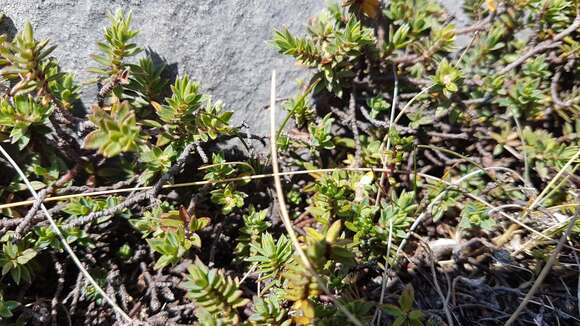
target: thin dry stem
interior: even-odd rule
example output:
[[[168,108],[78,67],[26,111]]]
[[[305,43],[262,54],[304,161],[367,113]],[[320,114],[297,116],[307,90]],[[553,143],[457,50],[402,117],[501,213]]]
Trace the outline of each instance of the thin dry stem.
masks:
[[[505,326],[509,326],[513,324],[517,319],[526,306],[540,286],[545,278],[549,273],[552,267],[556,261],[559,253],[562,249],[566,240],[572,231],[576,220],[580,214],[578,208],[575,215],[570,221],[566,230],[562,235],[555,249],[550,256],[546,264],[538,276],[532,287],[518,307],[505,324]]]
[[[81,262],[72,249],[44,204],[41,204],[41,209],[46,216],[54,232],[58,237],[64,248],[80,271],[96,290],[122,319],[129,323],[134,321],[116,304],[112,298],[108,296],[86,269],[83,267]],[[40,201],[39,194],[34,189],[27,177],[21,169],[4,148],[0,144],[0,151],[17,172],[24,182],[35,199],[36,200]]]
[[[139,187],[135,187],[97,191],[49,197],[44,200],[42,203],[66,200],[83,197],[91,197],[135,192],[140,191],[149,190],[153,188],[153,186],[141,186]],[[268,178],[274,177],[274,173],[268,174],[261,174],[216,180],[209,180],[180,183],[167,185],[163,185],[161,189],[168,189],[183,188],[187,187],[211,185],[236,181],[245,181]],[[356,168],[347,167],[343,168],[332,168],[292,171],[280,172],[278,175],[285,176],[309,174],[330,173],[337,171],[370,172],[386,172],[391,170],[379,168]],[[34,204],[35,200],[26,200],[0,205],[0,210],[4,209],[24,206],[28,206]]]
[[[313,267],[310,261],[301,247],[296,235],[292,227],[292,223],[289,216],[286,205],[279,172],[277,149],[277,141],[275,124],[276,122],[275,114],[276,108],[276,74],[274,70],[272,73],[271,90],[271,109],[270,113],[271,147],[272,165],[274,177],[274,182],[276,190],[278,202],[280,207],[280,213],[282,221],[295,250],[307,271],[316,280],[320,287],[331,299],[332,295]],[[354,324],[358,326],[364,326],[351,312],[338,302],[332,298],[332,301],[343,314]]]

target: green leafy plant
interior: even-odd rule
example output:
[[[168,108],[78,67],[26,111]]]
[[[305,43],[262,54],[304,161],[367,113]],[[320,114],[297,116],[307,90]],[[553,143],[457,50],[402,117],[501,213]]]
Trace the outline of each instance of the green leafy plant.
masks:
[[[476,202],[470,202],[466,204],[461,213],[462,218],[459,225],[462,228],[468,229],[477,227],[488,231],[492,229],[496,225],[495,220],[489,216],[488,211],[488,207],[480,203]]]
[[[453,93],[458,91],[457,81],[461,78],[461,74],[459,70],[454,67],[445,59],[439,63],[436,73],[433,80],[436,85],[441,88],[445,96],[449,97]]]
[[[61,74],[53,74],[48,78],[49,73],[55,66],[55,61],[49,60],[49,56],[57,46],[49,46],[49,40],[37,41],[34,37],[32,25],[28,22],[26,22],[21,32],[17,34],[13,41],[9,42],[4,39],[0,39],[0,54],[2,57],[0,60],[0,75],[4,80],[17,81],[15,85],[11,88],[10,93],[14,95],[18,95],[25,94],[34,90],[39,90],[44,93],[50,82],[61,77]]]
[[[376,118],[381,114],[387,113],[390,108],[390,105],[384,98],[380,97],[374,97],[370,99],[369,98],[367,105],[370,107],[371,111],[371,116],[372,118]]]
[[[168,171],[172,165],[173,162],[178,154],[175,150],[171,144],[163,149],[156,147],[152,148],[149,150],[143,152],[140,156],[140,161],[146,166],[145,171],[141,174],[140,178],[143,182],[147,182],[152,179],[160,173],[164,173]]]
[[[164,131],[158,139],[158,145],[163,145],[171,140],[184,141],[202,141],[215,140],[218,135],[222,134],[226,135],[234,132],[233,128],[229,127],[229,122],[232,116],[233,112],[227,111],[223,111],[223,103],[219,101],[214,103],[209,96],[205,96],[199,93],[199,83],[192,81],[187,74],[176,80],[174,85],[171,86],[172,92],[172,96],[165,99],[167,103],[165,106],[155,102],[151,102],[155,109],[158,116],[165,125],[155,125]]]
[[[204,309],[221,320],[226,323],[236,324],[240,322],[239,315],[236,308],[245,306],[249,300],[242,297],[242,291],[239,290],[235,281],[229,277],[225,276],[223,272],[215,269],[210,269],[197,259],[196,262],[188,267],[188,281],[183,286],[196,303]]]
[[[9,273],[13,281],[18,285],[22,281],[29,283],[32,281],[33,275],[33,271],[30,263],[33,258],[37,255],[37,251],[32,248],[26,248],[22,245],[13,244],[10,239],[2,245],[2,252],[0,255],[0,265],[2,269],[2,277]]]
[[[410,218],[418,206],[414,202],[415,194],[411,192],[402,192],[398,198],[394,196],[392,204],[385,204],[381,207],[379,220],[379,224],[377,228],[378,233],[383,234],[382,238],[385,240],[385,236],[392,230],[393,236],[396,238],[401,238],[405,237],[405,233],[411,223],[411,219]]]
[[[256,254],[247,258],[246,261],[257,264],[257,268],[263,279],[274,279],[279,277],[283,271],[285,267],[293,257],[294,253],[290,241],[283,235],[280,236],[276,242],[270,233],[265,232],[261,236],[261,242],[249,244],[255,250]]]
[[[250,245],[253,243],[260,243],[262,235],[272,224],[266,220],[269,211],[265,210],[256,210],[254,206],[250,205],[248,212],[243,217],[243,221],[244,225],[240,228],[240,234],[237,240],[236,250],[236,254],[242,257],[248,257],[254,255],[257,251]]]
[[[292,310],[296,312],[295,316],[292,317],[295,323],[307,324],[312,323],[316,316],[316,306],[312,299],[317,298],[321,291],[320,290],[317,281],[305,271],[302,266],[298,265],[298,260],[297,263],[289,266],[289,268],[284,274],[285,283],[284,290],[284,299],[292,303]]]
[[[244,205],[247,194],[236,189],[239,182],[231,181],[233,182],[222,183],[215,189],[211,191],[211,201],[221,206],[224,214],[227,214],[236,208],[240,208]],[[253,169],[251,165],[245,163],[240,165],[240,170],[236,168],[236,164],[230,164],[226,162],[223,156],[219,153],[214,153],[212,156],[212,164],[206,168],[207,172],[203,178],[207,180],[225,180],[244,175],[247,168]]]
[[[311,204],[310,211],[318,221],[324,224],[329,224],[330,221],[337,216],[341,218],[350,214],[350,204],[354,196],[354,192],[349,181],[346,173],[336,172],[329,175],[324,175],[317,183],[313,185],[314,194],[311,198]]]
[[[542,178],[548,178],[550,168],[560,168],[566,162],[571,159],[578,150],[579,149],[578,144],[574,145],[568,145],[563,143],[559,143],[554,137],[545,131],[541,130],[532,131],[531,128],[525,128],[522,133],[524,141],[524,146],[523,151],[528,155],[538,174]]]
[[[314,108],[307,98],[308,92],[306,92],[297,95],[295,98],[290,99],[285,103],[285,107],[288,112],[288,117],[292,117],[298,126],[302,126],[315,119],[315,110]]]
[[[143,50],[138,47],[136,43],[132,43],[132,40],[138,35],[138,31],[131,29],[132,13],[126,15],[122,10],[118,9],[115,13],[109,13],[109,17],[112,25],[104,29],[104,41],[96,42],[101,54],[92,56],[96,62],[103,66],[102,68],[92,68],[91,70],[96,73],[105,76],[114,76],[125,70],[125,59],[136,55]]]
[[[126,96],[131,99],[133,107],[142,107],[151,105],[154,101],[159,101],[162,94],[167,83],[166,79],[162,78],[162,74],[165,69],[165,65],[156,65],[150,57],[140,58],[137,64],[130,64],[131,70],[131,75],[129,83],[126,87],[130,93]]]
[[[324,234],[317,231],[311,228],[305,228],[306,234],[306,241],[307,245],[306,252],[310,257],[317,269],[322,272],[325,269],[332,268],[333,265],[329,264],[330,259],[346,268],[351,267],[355,262],[352,252],[348,249],[349,240],[339,238],[342,227],[341,221],[339,220],[333,223]]]
[[[47,226],[43,227],[39,227],[35,229],[35,234],[37,238],[35,242],[35,247],[38,249],[45,250],[50,248],[55,250],[58,252],[63,252],[63,246],[60,240],[51,228]],[[81,229],[75,228],[71,228],[65,231],[65,237],[68,244],[76,243],[87,248],[95,248],[93,241],[89,238],[89,234],[85,231]]]
[[[335,91],[340,93],[343,86],[352,75],[350,70],[361,58],[362,54],[375,40],[371,29],[364,27],[357,19],[350,19],[345,23],[334,24],[330,15],[321,15],[315,19],[309,27],[309,36],[304,38],[294,37],[287,29],[276,31],[273,40],[275,45],[281,53],[293,56],[301,63],[310,67],[315,67],[321,71],[315,77],[322,81],[317,85],[316,90],[326,89],[330,91]]]
[[[179,231],[175,233],[169,232],[151,239],[148,239],[147,241],[152,250],[162,255],[157,261],[155,265],[155,269],[160,269],[172,264],[178,263],[187,252],[194,246],[201,246],[201,244],[186,238],[185,233]]]
[[[308,128],[312,139],[312,146],[318,149],[332,149],[336,146],[333,144],[331,131],[332,123],[335,120],[328,115],[322,118],[318,124],[310,123]]]
[[[233,184],[227,184],[225,187],[216,189],[211,192],[211,201],[221,206],[222,206],[222,212],[225,214],[231,213],[233,209],[237,208],[241,208],[244,204],[244,200],[247,196],[246,193],[235,190]]]
[[[250,325],[259,326],[273,325],[278,326],[290,326],[293,322],[287,317],[288,311],[282,307],[280,302],[275,296],[271,296],[263,299],[261,298],[256,298],[254,302],[254,310],[253,314],[249,318]]]
[[[202,97],[199,93],[199,83],[192,81],[187,74],[175,80],[175,84],[171,86],[172,94],[171,98],[166,98],[167,105],[155,105],[156,111],[161,121],[171,125],[179,124],[184,126],[195,122],[195,112],[200,108]]]
[[[0,317],[5,318],[9,318],[13,316],[13,312],[12,311],[19,307],[20,303],[16,301],[12,300],[5,300],[2,294],[0,292]]]
[[[51,80],[48,84],[49,89],[62,108],[66,110],[72,110],[80,99],[80,87],[76,84],[73,73],[62,73],[57,65],[55,63],[51,70],[48,71],[47,78]]]
[[[201,248],[202,244],[201,239],[197,232],[203,229],[210,223],[210,219],[206,217],[199,218],[195,215],[191,216],[183,207],[178,211],[173,209],[163,214],[163,209],[159,209],[149,213],[148,219],[144,220],[134,220],[134,224],[147,238],[151,233],[153,237],[147,239],[147,242],[153,251],[161,254],[155,265],[155,269],[161,269],[169,265],[174,265],[182,260],[183,257],[193,248]]]
[[[97,149],[99,153],[107,157],[112,157],[118,155],[123,152],[137,151],[144,140],[140,132],[140,128],[137,124],[135,114],[131,109],[128,102],[114,103],[109,113],[102,109],[97,108],[89,118],[98,128],[86,136],[84,143],[84,147],[91,149]]]
[[[421,310],[413,309],[413,304],[415,299],[414,290],[411,284],[405,287],[405,288],[399,298],[399,307],[391,304],[384,305],[384,309],[387,313],[395,318],[393,325],[400,326],[406,325],[415,326],[423,325],[424,314]]]
[[[197,117],[197,125],[200,132],[197,137],[202,141],[216,140],[219,135],[230,135],[235,134],[235,128],[230,127],[230,121],[233,115],[233,111],[224,111],[224,107],[223,102],[219,101],[213,102],[208,96],[205,106]]]
[[[580,221],[572,222],[577,208],[580,118],[577,58],[579,53],[577,5],[570,0],[467,0],[462,3],[467,19],[459,19],[435,0],[338,0],[308,20],[303,36],[282,27],[274,31],[272,46],[306,69],[310,78],[297,81],[297,92],[273,98],[283,110],[271,111],[282,123],[274,125],[274,137],[268,140],[263,131],[235,125],[231,107],[203,92],[204,75],[198,81],[187,74],[171,76],[176,70],[154,54],[168,52],[163,48],[142,52],[130,13],[113,12],[95,55],[96,98],[87,103],[86,82],[77,84],[73,75],[60,67],[51,42],[35,39],[31,23],[24,23],[14,37],[7,17],[0,24],[0,60],[0,263],[2,270],[0,317],[7,324],[118,324],[123,323],[221,325],[412,325],[473,324],[489,321],[542,320],[545,324],[569,323],[575,314],[569,289],[577,283],[574,273],[545,273],[555,261],[563,271],[575,264],[574,251]],[[519,273],[535,266],[542,279],[534,280],[552,290],[538,294]],[[90,282],[72,266],[63,242],[67,242],[96,282]],[[12,170],[15,161],[41,199],[31,197],[24,179]],[[46,219],[43,204],[65,237],[62,241]],[[177,51],[185,46],[179,37],[170,44]],[[277,152],[270,158],[268,141],[277,143]],[[514,300],[510,297],[523,291],[529,300]],[[529,303],[551,302],[558,310]],[[260,96],[249,94],[248,101],[261,104]],[[409,283],[399,296],[395,291],[401,282]],[[453,289],[453,300],[440,299]],[[466,259],[455,260],[458,249]]]
[[[18,143],[19,148],[23,148],[27,146],[30,140],[31,127],[43,127],[47,122],[52,110],[38,103],[30,96],[15,96],[12,104],[6,99],[0,99],[0,127],[5,127],[10,129],[10,138],[12,143]]]

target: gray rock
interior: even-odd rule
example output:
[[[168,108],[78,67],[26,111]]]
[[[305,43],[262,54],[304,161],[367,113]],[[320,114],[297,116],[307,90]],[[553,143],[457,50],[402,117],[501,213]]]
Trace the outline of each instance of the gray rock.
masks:
[[[107,12],[120,8],[133,11],[133,26],[141,30],[136,42],[166,59],[171,68],[175,68],[179,74],[188,73],[202,84],[204,91],[225,102],[227,106],[235,111],[234,120],[238,123],[244,120],[249,124],[254,133],[267,135],[268,125],[267,113],[261,108],[269,102],[269,81],[272,68],[277,70],[279,83],[278,90],[281,97],[289,95],[295,88],[295,80],[305,76],[304,70],[294,65],[294,61],[278,54],[270,44],[274,28],[285,26],[296,32],[302,31],[309,16],[317,14],[324,6],[324,0],[167,0],[161,1],[141,0],[0,0],[0,8],[14,24],[9,29],[20,28],[27,19],[31,21],[39,38],[49,38],[59,46],[55,52],[65,70],[75,73],[81,83],[95,77],[85,70],[94,64],[89,54],[96,52],[96,41],[101,39],[103,28],[109,25]],[[466,24],[458,2],[453,0],[443,0],[444,5],[457,17],[459,25]],[[96,91],[94,84],[83,87],[83,99],[86,104],[93,102]]]
[[[297,32],[303,30],[308,17],[317,13],[324,7],[323,1],[301,0],[196,0],[192,1],[182,0],[152,1],[146,0],[0,0],[0,8],[17,29],[21,28],[25,20],[30,20],[38,38],[50,38],[58,47],[54,54],[66,70],[75,73],[79,81],[86,81],[95,77],[85,69],[95,65],[89,55],[97,50],[95,42],[102,39],[102,31],[109,23],[107,12],[119,8],[133,11],[133,26],[141,31],[137,39],[139,45],[157,53],[181,74],[188,73],[202,84],[204,91],[225,102],[228,107],[236,111],[234,120],[238,123],[245,119],[256,133],[266,134],[268,129],[268,116],[262,108],[269,100],[269,82],[272,69],[276,69],[279,77],[279,97],[288,96],[295,88],[295,80],[304,75],[304,70],[294,65],[293,61],[281,55],[269,44],[275,28],[286,26]],[[89,85],[83,88],[83,99],[85,104],[93,102],[97,86]]]

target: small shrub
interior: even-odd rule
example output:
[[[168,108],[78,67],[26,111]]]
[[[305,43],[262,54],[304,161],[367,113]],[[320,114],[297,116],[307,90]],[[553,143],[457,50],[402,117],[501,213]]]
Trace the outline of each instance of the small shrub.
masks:
[[[101,325],[129,322],[109,304],[113,302],[136,322],[156,324],[241,325],[390,325],[503,324],[522,299],[551,255],[558,259],[558,272],[549,274],[540,285],[551,290],[536,293],[521,314],[522,321],[565,325],[577,322],[575,289],[579,224],[574,220],[578,189],[580,110],[578,75],[578,5],[570,0],[499,1],[465,0],[462,7],[470,20],[468,27],[459,27],[439,3],[432,0],[347,0],[332,4],[308,21],[304,36],[282,27],[273,32],[271,46],[309,71],[311,79],[299,83],[298,90],[280,105],[283,121],[275,133],[286,207],[282,207],[270,178],[272,160],[252,146],[259,137],[232,123],[233,111],[226,104],[202,92],[202,83],[185,74],[168,78],[165,64],[143,51],[129,12],[113,12],[89,68],[96,82],[88,86],[60,68],[51,41],[36,39],[31,23],[24,24],[14,39],[0,35],[0,144],[20,166],[64,235],[61,241],[7,160],[0,158],[0,268],[0,319],[10,325],[84,324]],[[88,283],[69,262],[64,242],[70,245],[97,284]],[[97,96],[89,103],[81,103],[80,95],[88,87],[96,88]],[[242,150],[227,150],[220,146],[230,140],[240,141]],[[282,209],[288,209],[291,221],[279,220]],[[564,231],[563,243],[554,244]]]

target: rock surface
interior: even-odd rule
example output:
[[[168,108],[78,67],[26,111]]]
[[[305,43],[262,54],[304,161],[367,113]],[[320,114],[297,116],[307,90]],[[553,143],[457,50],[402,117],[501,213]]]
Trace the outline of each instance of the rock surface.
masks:
[[[280,96],[289,95],[295,86],[295,80],[304,74],[303,70],[295,66],[292,61],[282,56],[269,44],[275,28],[286,26],[295,31],[303,30],[308,17],[318,12],[324,6],[323,1],[301,0],[279,0],[275,1],[255,0],[175,0],[159,1],[137,0],[82,0],[78,1],[60,0],[0,0],[0,8],[15,27],[19,30],[26,19],[31,21],[38,38],[50,38],[58,47],[54,53],[66,70],[74,72],[81,83],[95,77],[86,71],[86,67],[93,64],[90,54],[96,51],[96,41],[102,38],[102,29],[110,24],[106,13],[119,7],[133,12],[133,27],[141,31],[137,39],[139,45],[156,53],[180,74],[187,73],[202,83],[204,91],[223,101],[236,112],[234,116],[237,123],[245,120],[256,133],[266,134],[268,129],[268,119],[262,107],[269,102],[269,81],[272,68],[276,69],[280,79],[279,88]],[[83,97],[85,104],[93,101],[96,90],[94,85],[83,87]]]
[[[292,60],[278,54],[270,44],[274,28],[285,26],[296,32],[303,30],[309,16],[317,14],[324,6],[324,0],[167,0],[161,1],[143,0],[0,0],[0,10],[5,13],[13,27],[20,29],[26,19],[31,20],[38,38],[50,38],[58,47],[54,53],[66,70],[74,72],[81,83],[94,77],[85,69],[93,64],[90,54],[96,51],[96,41],[102,39],[102,30],[109,24],[107,12],[119,8],[133,11],[133,26],[141,31],[137,39],[137,43],[164,58],[175,73],[187,73],[202,83],[204,91],[225,102],[227,106],[235,111],[234,120],[238,123],[245,120],[256,134],[267,134],[269,120],[262,107],[269,102],[269,82],[271,70],[277,69],[279,97],[288,96],[295,88],[295,80],[305,76],[305,71],[294,65]],[[83,88],[83,97],[85,104],[92,103],[97,89],[93,84]],[[462,21],[460,6],[454,0],[444,0],[444,4]]]

